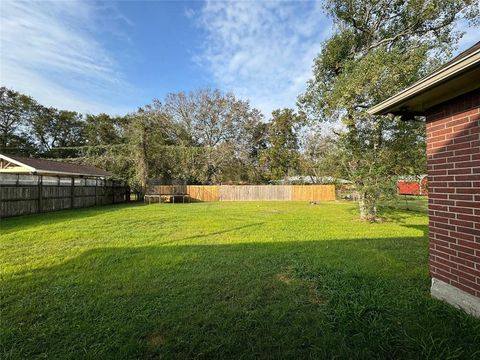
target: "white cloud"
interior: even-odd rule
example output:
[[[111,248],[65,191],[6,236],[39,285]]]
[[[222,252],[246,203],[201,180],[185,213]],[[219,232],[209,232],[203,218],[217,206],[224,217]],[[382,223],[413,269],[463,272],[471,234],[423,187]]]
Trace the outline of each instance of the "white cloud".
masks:
[[[191,19],[195,17],[195,11],[191,8],[187,8],[184,10],[184,14],[187,18]]]
[[[108,100],[113,95],[119,95],[121,90],[129,89],[130,85],[124,80],[118,65],[112,56],[97,39],[100,31],[108,31],[109,18],[116,22],[122,22],[128,25],[128,21],[110,6],[108,8],[96,6],[94,2],[68,1],[47,2],[43,1],[24,2],[18,1],[1,1],[0,76],[1,84],[32,96],[41,103],[45,105],[85,112],[98,112],[102,111],[118,113],[126,110],[118,107]],[[112,26],[112,33],[118,31]]]
[[[261,109],[267,117],[274,108],[294,106],[298,95],[305,89],[307,80],[311,77],[311,69],[314,58],[321,48],[321,43],[330,33],[332,27],[326,19],[320,2],[289,2],[259,1],[221,2],[207,1],[201,11],[199,23],[207,35],[203,50],[196,60],[207,66],[217,84],[223,89],[232,91],[238,96],[250,99],[253,105]]]

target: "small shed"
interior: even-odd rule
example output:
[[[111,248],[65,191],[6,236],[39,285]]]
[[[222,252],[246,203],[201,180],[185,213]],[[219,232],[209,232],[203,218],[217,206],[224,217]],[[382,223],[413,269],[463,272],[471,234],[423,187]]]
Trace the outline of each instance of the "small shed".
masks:
[[[432,279],[431,292],[432,296],[446,301],[470,313],[480,317],[480,41],[420,81],[370,109],[369,113],[374,115],[391,114],[402,116],[403,120],[409,120],[416,116],[423,116],[426,120],[428,180],[429,188],[429,233],[430,251],[429,262]]]
[[[408,176],[400,177],[397,182],[397,193],[400,195],[408,195],[421,196],[428,195],[428,180],[427,175],[422,175],[418,177]]]

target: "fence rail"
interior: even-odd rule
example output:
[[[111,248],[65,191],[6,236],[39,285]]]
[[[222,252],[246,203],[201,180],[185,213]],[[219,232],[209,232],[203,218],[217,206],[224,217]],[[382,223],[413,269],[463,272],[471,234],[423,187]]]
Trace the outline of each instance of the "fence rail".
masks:
[[[204,201],[208,202],[223,201],[328,201],[336,199],[335,189],[335,185],[155,185],[148,188],[147,194],[163,194],[176,195],[187,194],[189,198],[195,201]]]
[[[57,177],[37,175],[0,174],[0,218],[67,209],[88,207],[98,205],[104,205],[124,202],[129,200],[129,189],[124,183],[115,181],[89,178]]]

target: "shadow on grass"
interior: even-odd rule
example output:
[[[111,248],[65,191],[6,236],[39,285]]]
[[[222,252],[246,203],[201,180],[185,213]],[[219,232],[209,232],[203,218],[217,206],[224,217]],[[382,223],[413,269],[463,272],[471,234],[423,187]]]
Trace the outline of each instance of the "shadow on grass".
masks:
[[[220,245],[157,246],[125,248],[106,248],[88,251],[63,264],[4,279],[2,286],[2,338],[3,358],[30,358],[35,356],[54,358],[240,358],[406,358],[473,358],[479,355],[480,321],[429,297],[429,279],[427,265],[427,240],[422,237],[403,238]]]
[[[416,215],[421,216],[425,215],[423,211],[409,210],[404,209],[393,206],[382,206],[379,210],[378,214],[379,216],[379,222],[387,222],[404,223],[407,219],[412,217],[412,215]],[[359,223],[361,221],[359,215],[358,204],[353,202],[349,203],[356,205],[349,208],[348,212],[351,216],[357,218]],[[347,203],[346,201],[342,203]]]
[[[211,232],[190,236],[185,237],[168,241],[162,242],[162,245],[168,245],[178,243],[185,241],[211,237],[211,236],[215,236],[224,234],[231,233],[247,228],[258,227],[266,223],[264,222],[259,222],[255,223],[252,223],[223,230]]]
[[[61,220],[73,221],[74,220],[97,216],[101,216],[105,214],[123,210],[127,208],[133,208],[141,206],[146,206],[142,203],[136,202],[130,202],[132,203],[127,203],[81,208],[62,210],[38,214],[32,214],[8,218],[0,219],[0,229],[3,234],[7,234],[12,230],[27,229],[31,227],[36,227],[40,225],[45,225],[54,224]]]

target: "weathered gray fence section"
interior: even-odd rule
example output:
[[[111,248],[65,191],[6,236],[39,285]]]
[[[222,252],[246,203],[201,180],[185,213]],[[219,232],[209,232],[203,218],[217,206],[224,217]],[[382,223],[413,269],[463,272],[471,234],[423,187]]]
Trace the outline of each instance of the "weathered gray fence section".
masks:
[[[124,183],[115,181],[91,178],[54,177],[52,176],[32,175],[0,174],[0,218],[43,212],[49,212],[59,210],[111,204],[124,202],[129,200],[129,189]]]
[[[271,201],[275,200],[284,201],[290,201],[292,198],[292,187],[287,185],[278,185],[274,186],[270,185],[225,185],[220,187],[220,201]]]

